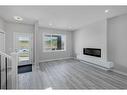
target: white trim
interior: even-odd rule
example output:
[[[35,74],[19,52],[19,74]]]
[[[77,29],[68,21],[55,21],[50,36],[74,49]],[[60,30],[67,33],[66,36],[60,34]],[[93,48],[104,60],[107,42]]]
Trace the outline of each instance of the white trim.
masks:
[[[111,70],[116,73],[121,74],[127,76],[127,73],[125,73],[115,69]]]
[[[43,52],[47,53],[48,52],[63,52],[67,50],[43,50]]]
[[[40,60],[39,63],[44,62],[48,62],[58,60],[70,59],[74,57],[66,57],[64,58],[60,58],[54,59],[44,60]]]

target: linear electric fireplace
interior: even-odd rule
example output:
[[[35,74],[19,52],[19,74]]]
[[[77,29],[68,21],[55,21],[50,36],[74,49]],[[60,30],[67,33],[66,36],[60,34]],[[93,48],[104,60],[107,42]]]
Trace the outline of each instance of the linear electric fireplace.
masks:
[[[84,55],[88,55],[97,57],[101,57],[101,49],[95,48],[83,48],[83,53]]]

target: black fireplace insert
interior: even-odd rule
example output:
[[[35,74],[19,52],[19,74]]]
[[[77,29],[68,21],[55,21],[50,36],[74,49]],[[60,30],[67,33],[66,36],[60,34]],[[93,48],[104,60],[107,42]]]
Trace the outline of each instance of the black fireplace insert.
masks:
[[[88,55],[97,57],[101,57],[101,49],[97,48],[83,48],[83,53],[84,55]]]

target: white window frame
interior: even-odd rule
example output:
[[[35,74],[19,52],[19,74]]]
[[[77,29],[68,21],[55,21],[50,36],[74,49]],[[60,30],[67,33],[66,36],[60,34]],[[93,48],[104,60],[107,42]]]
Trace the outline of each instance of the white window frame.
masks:
[[[42,38],[43,38],[42,42],[43,41],[43,46],[42,47],[43,47],[43,52],[60,52],[60,51],[66,51],[66,35],[64,34],[43,33],[43,37]],[[59,36],[64,36],[65,37],[65,40],[64,40],[64,49],[63,50],[45,50],[45,41],[44,41],[45,35],[51,35],[52,38],[52,35],[59,35]],[[53,41],[51,40],[51,41]],[[52,42],[51,43],[52,43]]]

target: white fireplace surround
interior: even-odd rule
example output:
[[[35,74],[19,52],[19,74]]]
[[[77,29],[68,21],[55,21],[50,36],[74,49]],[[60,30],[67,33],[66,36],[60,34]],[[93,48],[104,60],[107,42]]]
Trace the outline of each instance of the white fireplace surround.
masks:
[[[78,56],[77,54],[77,59],[83,61],[90,62],[91,64],[96,65],[103,68],[108,69],[112,69],[113,67],[113,63],[112,62],[108,62],[98,57],[91,56],[80,54]]]

